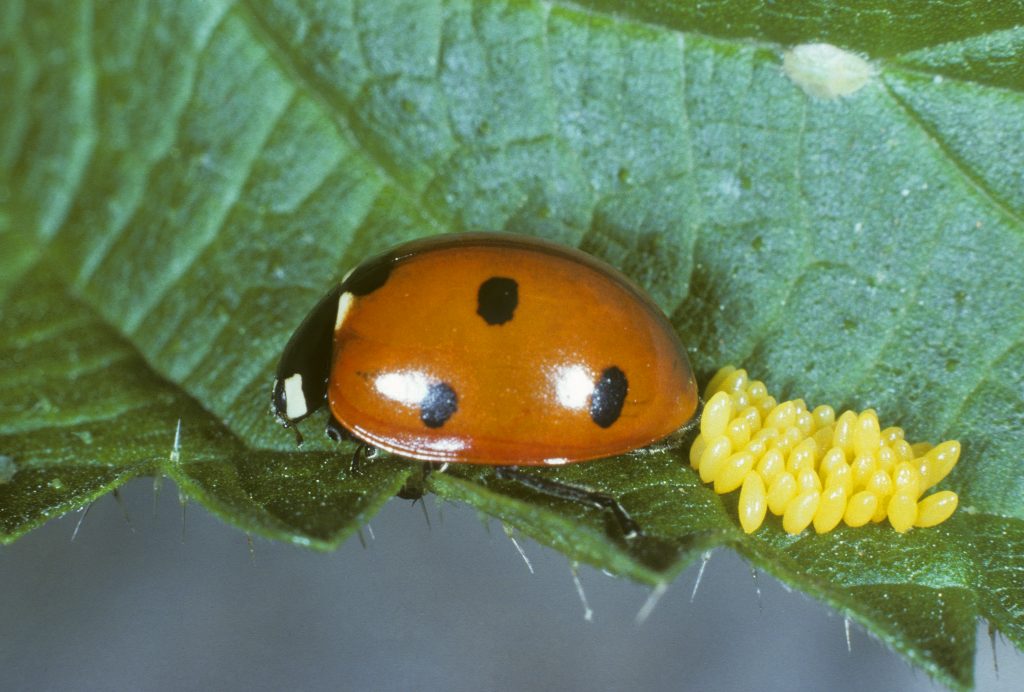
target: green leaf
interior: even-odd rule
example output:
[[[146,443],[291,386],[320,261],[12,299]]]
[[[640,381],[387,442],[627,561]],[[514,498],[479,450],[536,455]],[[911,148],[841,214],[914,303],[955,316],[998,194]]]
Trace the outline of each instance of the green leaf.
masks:
[[[734,1],[709,6],[660,0],[625,2],[424,2],[9,0],[0,4],[0,325],[4,394],[0,407],[0,536],[4,542],[141,474],[167,474],[187,494],[246,531],[321,548],[336,546],[402,486],[462,502],[578,559],[650,584],[668,580],[705,549],[728,544],[761,568],[839,609],[952,688],[971,687],[975,618],[987,618],[1020,648],[1024,643],[1024,477],[1018,452],[1024,415],[1024,58],[1021,2],[797,2],[778,8]],[[724,363],[742,364],[779,394],[840,407],[873,407],[915,439],[961,439],[963,460],[943,485],[960,493],[961,509],[943,526],[902,535],[882,526],[791,537],[774,520],[750,538],[738,530],[734,496],[718,497],[689,470],[684,449],[659,450],[538,473],[615,495],[645,529],[641,539],[623,540],[604,513],[497,481],[487,469],[450,469],[420,482],[403,460],[374,459],[360,476],[349,472],[351,449],[312,435],[301,452],[267,412],[273,365],[290,332],[327,286],[366,255],[411,237],[468,229],[512,230],[578,245],[622,268],[650,291],[684,337],[702,382]],[[780,67],[786,44],[821,40],[865,53],[874,71],[860,90],[836,101],[807,96]]]
[[[348,457],[326,452],[282,454],[251,449],[184,393],[152,372],[128,343],[64,290],[46,267],[40,267],[18,286],[0,310],[5,335],[0,352],[8,366],[0,375],[5,395],[0,407],[0,541],[9,542],[51,517],[81,507],[139,474],[167,474],[188,494],[228,521],[260,535],[324,549],[336,547],[401,487],[410,468],[402,463],[378,463],[356,478],[348,470]]]

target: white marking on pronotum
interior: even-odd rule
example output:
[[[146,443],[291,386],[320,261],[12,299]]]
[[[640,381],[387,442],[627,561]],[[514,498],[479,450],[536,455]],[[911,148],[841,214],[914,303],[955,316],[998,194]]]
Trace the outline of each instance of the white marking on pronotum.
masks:
[[[850,620],[848,617],[844,617],[844,625],[846,642],[848,653],[852,653],[851,628],[850,624]]]
[[[808,94],[814,97],[824,99],[832,99],[853,94],[865,86],[875,73],[871,65],[863,57],[828,43],[812,43],[795,46],[784,53],[783,60],[783,70],[788,77]]]
[[[637,613],[635,617],[635,624],[642,625],[650,615],[660,600],[667,590],[668,586],[667,582],[659,582],[651,592],[643,605]]]
[[[515,537],[513,531],[510,527],[503,525],[503,528],[506,534],[522,558],[531,574],[535,573],[530,561],[524,550]]]
[[[710,559],[711,555],[711,551],[707,551],[702,554],[701,559],[702,560],[694,586],[691,595],[690,602],[693,603],[695,599],[699,586],[702,580],[705,569]]]
[[[286,379],[284,383],[285,391],[286,413],[287,418],[294,420],[303,416],[307,413],[307,406],[302,387],[302,374],[296,373]]]
[[[578,572],[578,563],[574,561],[571,564],[571,570],[575,587],[584,609],[584,620],[588,622],[593,622],[593,612],[586,597]]]
[[[350,311],[355,299],[354,295],[350,292],[345,292],[340,295],[335,327],[336,331],[341,329]]]

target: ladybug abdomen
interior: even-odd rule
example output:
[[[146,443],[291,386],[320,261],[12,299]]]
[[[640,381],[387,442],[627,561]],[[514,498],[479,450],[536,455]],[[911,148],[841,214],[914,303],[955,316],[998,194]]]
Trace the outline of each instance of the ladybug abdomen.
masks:
[[[683,347],[663,316],[625,277],[580,253],[537,241],[486,236],[477,244],[466,237],[457,242],[412,252],[357,271],[343,284],[335,333],[328,399],[333,416],[361,439],[402,456],[424,460],[496,464],[558,464],[615,455],[649,444],[677,430],[693,416],[697,405],[696,387]]]

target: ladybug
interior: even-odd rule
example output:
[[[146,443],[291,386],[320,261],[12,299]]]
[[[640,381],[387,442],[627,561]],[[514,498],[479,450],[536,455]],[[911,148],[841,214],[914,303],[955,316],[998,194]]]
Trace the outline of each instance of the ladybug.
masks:
[[[700,402],[696,383],[683,345],[662,312],[641,289],[614,268],[582,252],[539,239],[503,233],[463,233],[437,236],[402,244],[357,266],[313,308],[288,342],[277,368],[272,400],[272,411],[285,426],[292,426],[328,403],[331,417],[327,432],[416,460],[510,466],[558,465],[617,455],[652,444],[693,423]]]

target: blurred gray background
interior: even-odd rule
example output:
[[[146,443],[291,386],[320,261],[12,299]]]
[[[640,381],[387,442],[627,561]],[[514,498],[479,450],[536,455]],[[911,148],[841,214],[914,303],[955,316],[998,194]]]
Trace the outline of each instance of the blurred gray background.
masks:
[[[393,499],[371,523],[375,537],[364,549],[355,538],[331,555],[255,539],[251,553],[245,535],[189,503],[183,533],[176,488],[167,481],[154,505],[151,480],[131,482],[122,492],[132,529],[112,496],[95,503],[72,544],[77,514],[57,519],[0,552],[0,690],[19,690],[565,690],[873,690],[943,690],[854,625],[848,652],[842,617],[761,573],[754,582],[748,567],[729,551],[716,551],[706,567],[696,598],[690,601],[698,567],[691,567],[667,590],[643,626],[633,622],[650,591],[583,566],[578,573],[594,616],[587,622],[566,558],[527,540],[520,541],[535,570],[532,574],[498,523],[486,527],[470,508],[426,502],[433,526],[427,526],[420,506]],[[1024,657],[1004,641],[997,642],[999,677],[993,671],[993,652],[983,625],[976,658],[978,690],[1016,692],[1024,689]]]

